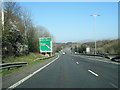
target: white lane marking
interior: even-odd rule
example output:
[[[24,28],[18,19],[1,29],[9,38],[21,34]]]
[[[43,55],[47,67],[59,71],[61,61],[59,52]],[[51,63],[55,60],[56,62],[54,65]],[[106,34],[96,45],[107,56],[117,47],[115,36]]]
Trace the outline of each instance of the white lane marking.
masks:
[[[47,64],[34,72],[21,80],[11,86],[6,89],[7,90],[11,89],[9,88],[14,88],[21,84],[34,75],[49,65],[55,61],[59,58],[59,54],[58,57]]]
[[[117,86],[112,83],[109,84],[111,85],[115,88],[119,88]]]
[[[97,76],[99,75],[94,72],[90,70],[88,70],[89,72],[96,76]]]
[[[75,62],[78,64],[79,64],[79,62]]]

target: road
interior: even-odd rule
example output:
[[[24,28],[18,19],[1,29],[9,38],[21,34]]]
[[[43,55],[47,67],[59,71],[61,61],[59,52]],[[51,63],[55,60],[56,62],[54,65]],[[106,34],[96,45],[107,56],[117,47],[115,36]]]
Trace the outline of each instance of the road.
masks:
[[[102,62],[95,60],[97,61],[86,59],[88,58],[77,57],[73,55],[67,54],[63,55],[59,55],[61,56],[55,61],[51,64],[25,81],[16,87],[17,88],[118,88],[118,65],[116,64]]]

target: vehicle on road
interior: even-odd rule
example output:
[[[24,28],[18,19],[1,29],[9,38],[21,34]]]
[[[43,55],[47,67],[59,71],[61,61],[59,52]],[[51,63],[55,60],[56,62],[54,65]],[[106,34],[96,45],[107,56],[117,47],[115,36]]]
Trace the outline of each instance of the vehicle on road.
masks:
[[[80,54],[77,52],[75,52],[75,54]]]
[[[64,55],[65,53],[66,52],[61,53]]]

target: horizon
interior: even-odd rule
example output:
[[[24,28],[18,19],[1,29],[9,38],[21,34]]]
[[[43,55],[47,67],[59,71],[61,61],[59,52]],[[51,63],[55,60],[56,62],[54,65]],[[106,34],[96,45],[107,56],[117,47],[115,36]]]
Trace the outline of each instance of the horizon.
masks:
[[[70,41],[66,42],[54,42],[57,43],[84,43],[95,42],[96,41],[91,40],[86,41],[88,40],[82,40],[84,41],[75,42],[77,41],[70,42],[72,41],[68,42]],[[113,39],[106,39],[96,40],[97,43],[99,41],[110,40],[118,40],[120,38],[115,38]]]

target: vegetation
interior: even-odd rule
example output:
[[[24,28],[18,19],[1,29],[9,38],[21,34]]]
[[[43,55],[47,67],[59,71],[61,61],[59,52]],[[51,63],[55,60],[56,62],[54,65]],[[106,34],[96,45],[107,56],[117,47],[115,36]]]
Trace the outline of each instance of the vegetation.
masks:
[[[13,57],[14,58],[26,55],[29,55],[29,53],[34,52],[34,53],[39,52],[39,38],[42,37],[50,37],[54,38],[48,31],[45,27],[39,26],[35,27],[30,16],[30,14],[27,10],[23,9],[22,8],[19,4],[20,3],[12,2],[5,2],[4,5],[4,12],[5,16],[4,21],[4,31],[2,26],[0,22],[0,28],[2,31],[0,34],[3,33],[1,38],[1,34],[0,37],[1,39],[2,37],[2,60],[4,60],[1,62],[6,62],[9,57]],[[71,50],[75,52],[84,53],[86,53],[86,47],[90,47],[90,53],[94,53],[94,42],[80,43],[75,43],[70,42],[66,43],[53,43],[53,50],[54,52],[58,52],[62,49],[67,46],[67,47],[71,47]],[[118,47],[118,41],[117,39],[115,40],[105,40],[97,41],[97,51],[98,53],[107,54],[119,54],[120,52],[119,48]],[[0,21],[1,23],[1,19],[0,17]],[[0,16],[1,18],[1,13]],[[54,39],[53,40],[54,42]]]
[[[37,58],[41,58],[45,56],[44,55],[37,53],[30,53],[29,55],[25,56],[17,57],[15,58],[12,56],[5,59],[5,63],[16,62],[26,62],[30,63],[34,61],[33,60]]]
[[[55,43],[54,46],[54,52],[59,52],[60,51],[67,46],[65,43]]]
[[[17,58],[11,57],[7,58],[3,61],[5,61],[5,63],[16,62],[28,62],[28,65],[24,66],[20,68],[16,67],[10,68],[10,70],[6,69],[0,70],[0,75],[2,72],[3,77],[4,76],[14,73],[12,72],[17,72],[23,69],[28,68],[35,65],[41,63],[39,62],[43,62],[50,59],[39,60],[35,61],[33,61],[37,58],[41,58],[45,56],[44,55],[37,53],[30,53],[30,54],[26,56],[16,57]],[[51,57],[54,58],[56,57]]]
[[[97,53],[104,54],[120,54],[119,45],[118,46],[119,42],[118,44],[119,39],[116,39],[112,40],[100,40],[96,42],[97,44],[97,50],[96,48]],[[72,48],[72,52],[73,51],[78,51],[76,50],[77,48],[79,53],[82,53],[86,51],[86,47],[90,47],[90,53],[94,53],[94,44],[96,43],[92,42],[85,42],[87,43],[83,43],[79,44],[78,48],[76,47],[78,46],[73,46]]]
[[[5,2],[4,5],[4,31],[2,28],[2,59],[3,61],[1,62],[5,62],[6,58],[13,57],[18,57],[22,56],[27,55],[31,52],[39,52],[39,38],[42,37],[52,37],[52,35],[43,27],[37,26],[39,27],[35,27],[30,16],[30,13],[29,12],[24,10],[19,4],[20,3],[12,2]],[[0,20],[1,22],[1,18]]]

